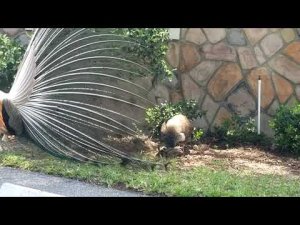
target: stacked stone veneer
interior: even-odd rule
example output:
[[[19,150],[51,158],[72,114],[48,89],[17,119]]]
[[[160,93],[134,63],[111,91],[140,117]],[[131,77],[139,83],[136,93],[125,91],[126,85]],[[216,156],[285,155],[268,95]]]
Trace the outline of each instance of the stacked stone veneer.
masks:
[[[172,67],[177,69],[178,84],[172,88],[169,88],[170,96],[168,100],[176,102],[180,99],[197,99],[200,108],[207,111],[207,115],[195,123],[205,129],[212,129],[234,113],[238,113],[243,116],[257,117],[257,80],[260,75],[262,82],[262,122],[262,130],[266,133],[272,135],[272,130],[268,127],[268,122],[280,104],[291,104],[300,100],[300,28],[291,29],[287,28],[283,29],[273,28],[239,29],[211,28],[185,28],[180,30],[180,39],[169,42],[169,50],[167,58]]]

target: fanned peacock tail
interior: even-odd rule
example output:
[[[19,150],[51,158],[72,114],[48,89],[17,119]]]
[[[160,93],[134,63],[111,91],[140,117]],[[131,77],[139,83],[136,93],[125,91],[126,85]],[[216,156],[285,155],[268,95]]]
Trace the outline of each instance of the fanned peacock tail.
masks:
[[[136,135],[136,129],[142,121],[145,108],[154,104],[148,96],[148,90],[142,86],[144,77],[151,74],[150,70],[136,60],[132,54],[128,54],[127,49],[138,44],[113,33],[96,33],[89,29],[76,29],[59,28],[55,29],[36,29],[23,59],[10,92],[3,96],[4,119],[8,128],[18,134],[24,129],[32,139],[45,149],[58,155],[75,159],[81,161],[86,161],[98,163],[109,163],[121,160],[125,161],[144,162],[140,159],[132,157],[121,149],[114,146],[113,141],[115,137]]]

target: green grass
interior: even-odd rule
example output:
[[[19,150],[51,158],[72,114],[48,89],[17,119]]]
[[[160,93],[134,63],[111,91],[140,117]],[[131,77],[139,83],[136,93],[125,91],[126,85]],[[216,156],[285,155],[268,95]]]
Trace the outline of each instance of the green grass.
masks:
[[[28,152],[15,151],[0,152],[0,166],[14,167],[26,170],[41,172],[80,180],[96,184],[102,184],[113,187],[125,186],[127,188],[142,191],[149,194],[171,196],[300,196],[300,180],[281,176],[269,175],[260,175],[253,176],[232,174],[225,170],[220,169],[214,170],[204,167],[198,167],[188,170],[178,170],[173,165],[169,171],[156,170],[154,171],[140,170],[131,168],[127,168],[116,165],[110,166],[99,166],[88,164],[83,164],[67,160],[58,159],[42,152],[34,152],[34,157]]]

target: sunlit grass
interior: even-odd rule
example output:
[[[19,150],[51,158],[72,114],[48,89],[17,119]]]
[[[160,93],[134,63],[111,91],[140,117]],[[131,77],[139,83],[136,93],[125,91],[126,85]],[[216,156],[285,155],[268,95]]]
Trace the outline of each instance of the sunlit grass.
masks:
[[[85,164],[57,158],[42,152],[34,152],[32,158],[32,153],[17,151],[0,152],[0,166],[12,167],[54,175],[81,180],[91,183],[115,187],[125,186],[126,188],[144,192],[148,194],[168,196],[300,196],[300,180],[281,176],[269,175],[243,175],[233,174],[221,168],[216,170],[201,166],[186,170],[180,170],[172,165],[168,171],[160,170],[153,171],[127,167],[123,167],[119,165],[103,166],[98,166],[90,164]]]

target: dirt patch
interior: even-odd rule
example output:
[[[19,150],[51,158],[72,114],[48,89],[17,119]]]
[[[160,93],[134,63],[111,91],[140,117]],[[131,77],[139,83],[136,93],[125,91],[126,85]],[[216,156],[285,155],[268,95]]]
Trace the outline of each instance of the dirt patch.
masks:
[[[189,154],[178,158],[178,167],[185,169],[201,165],[205,165],[214,168],[222,168],[230,171],[234,173],[245,174],[265,174],[286,175],[300,178],[300,161],[297,159],[289,157],[276,155],[278,154],[271,153],[259,148],[242,148],[244,147],[222,150],[214,149],[206,146],[198,145],[200,150],[190,150]]]
[[[300,178],[300,160],[294,157],[282,155],[264,148],[247,146],[248,147],[241,147],[224,149],[220,150],[213,147],[215,145],[201,144],[193,144],[181,146],[183,154],[174,154],[170,150],[170,155],[176,158],[176,166],[181,169],[189,169],[198,166],[207,166],[211,168],[228,170],[233,173],[244,174],[268,174],[288,176]],[[161,144],[156,140],[151,140],[144,137],[144,146],[148,146],[144,150],[144,154],[150,155],[153,157],[160,155],[158,149],[163,149]]]
[[[106,143],[115,148],[126,153],[131,154],[143,154],[149,152],[153,152],[157,151],[158,147],[158,143],[151,140],[146,136],[144,135],[140,135],[138,136],[127,136],[119,137],[107,136],[109,137],[103,139]]]

